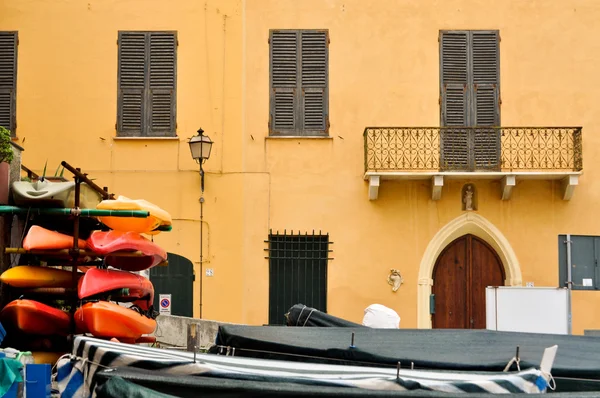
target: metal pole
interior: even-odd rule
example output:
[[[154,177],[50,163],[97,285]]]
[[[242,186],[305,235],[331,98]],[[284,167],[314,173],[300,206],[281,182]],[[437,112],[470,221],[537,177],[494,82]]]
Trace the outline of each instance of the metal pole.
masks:
[[[77,262],[79,255],[79,248],[78,244],[80,232],[80,219],[78,210],[80,206],[80,187],[81,181],[79,168],[77,168],[74,178],[75,182],[74,205],[75,215],[74,213],[73,230],[73,246],[71,250],[72,260],[71,264],[72,266],[72,288],[77,291],[77,284],[78,280],[77,275],[78,271]],[[71,315],[71,334],[74,335],[76,331],[76,325],[73,316],[77,302],[77,295],[69,301],[71,305],[70,311]]]
[[[200,319],[202,319],[203,301],[203,240],[203,207],[204,199],[203,195],[204,191],[204,172],[202,166],[202,160],[200,160],[201,189],[201,196],[199,200],[200,204],[200,298],[199,296],[200,304]]]
[[[570,234],[566,234],[567,266],[567,281],[568,295],[567,299],[568,303],[567,302],[568,318],[568,335],[572,334],[572,300],[571,296],[572,288],[572,267],[571,246],[572,242],[571,241]]]

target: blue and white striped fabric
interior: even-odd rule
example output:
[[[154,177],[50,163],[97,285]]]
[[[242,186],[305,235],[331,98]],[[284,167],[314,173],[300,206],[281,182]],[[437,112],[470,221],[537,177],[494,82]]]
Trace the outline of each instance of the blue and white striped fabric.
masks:
[[[267,360],[208,354],[197,354],[195,363],[193,353],[153,348],[135,345],[124,344],[80,336],[75,339],[72,355],[68,358],[62,358],[57,364],[57,379],[61,397],[94,397],[96,384],[95,373],[105,368],[133,367],[137,368],[157,370],[173,375],[194,375],[228,377],[242,380],[247,379],[280,382],[309,384],[378,390],[424,390],[456,393],[483,392],[496,394],[509,393],[545,393],[548,386],[548,375],[534,368],[518,372],[466,372],[401,369],[399,378],[393,368],[363,367]]]
[[[81,398],[88,397],[89,393],[84,388],[84,374],[83,369],[84,365],[84,361],[73,361],[68,357],[64,356],[57,361],[57,367],[56,380],[61,398]]]

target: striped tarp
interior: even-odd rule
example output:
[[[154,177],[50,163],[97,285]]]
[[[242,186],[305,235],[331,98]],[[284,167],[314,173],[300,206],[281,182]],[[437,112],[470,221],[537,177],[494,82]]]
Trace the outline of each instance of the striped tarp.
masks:
[[[56,380],[62,397],[95,397],[96,373],[102,370],[129,367],[161,371],[171,375],[190,375],[259,381],[294,383],[300,385],[316,385],[394,391],[421,390],[456,393],[482,392],[495,394],[508,393],[545,393],[550,375],[534,368],[516,372],[460,372],[402,369],[374,367],[361,367],[258,359],[209,354],[197,354],[118,343],[80,336],[75,339],[72,354],[58,360]]]

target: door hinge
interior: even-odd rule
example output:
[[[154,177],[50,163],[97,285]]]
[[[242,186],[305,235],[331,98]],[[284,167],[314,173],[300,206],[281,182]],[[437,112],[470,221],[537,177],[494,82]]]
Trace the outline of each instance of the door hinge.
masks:
[[[194,271],[192,274],[192,281],[194,282],[196,280],[196,276]]]
[[[435,294],[431,294],[430,297],[430,314],[435,314]]]

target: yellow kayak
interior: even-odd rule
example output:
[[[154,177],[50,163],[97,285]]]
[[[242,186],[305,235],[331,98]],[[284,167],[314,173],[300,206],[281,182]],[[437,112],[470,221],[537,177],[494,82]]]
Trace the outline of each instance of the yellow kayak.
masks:
[[[151,234],[155,234],[159,232],[154,230],[160,226],[170,226],[173,222],[170,214],[161,208],[147,201],[140,199],[135,200],[119,195],[117,199],[112,199],[104,200],[97,205],[96,209],[111,210],[138,210],[147,211],[151,214],[146,218],[102,216],[98,217],[101,222],[113,230]]]
[[[67,288],[72,286],[72,275],[71,271],[41,266],[28,266],[25,265],[13,267],[4,272],[0,276],[0,281],[13,287],[20,288]]]

